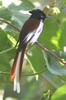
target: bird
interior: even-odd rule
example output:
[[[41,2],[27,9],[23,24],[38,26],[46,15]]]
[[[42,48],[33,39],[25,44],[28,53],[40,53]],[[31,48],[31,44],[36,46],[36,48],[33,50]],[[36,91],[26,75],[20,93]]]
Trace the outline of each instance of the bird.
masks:
[[[31,14],[29,18],[24,24],[20,32],[19,37],[17,42],[18,46],[18,49],[17,49],[15,58],[13,63],[11,72],[10,76],[10,80],[14,80],[14,91],[17,91],[17,93],[20,93],[20,84],[21,72],[23,64],[24,57],[26,50],[27,46],[30,44],[34,44],[35,43],[42,32],[44,25],[44,20],[48,17],[46,15],[42,10],[38,9],[32,9],[34,10],[30,10],[29,13]]]

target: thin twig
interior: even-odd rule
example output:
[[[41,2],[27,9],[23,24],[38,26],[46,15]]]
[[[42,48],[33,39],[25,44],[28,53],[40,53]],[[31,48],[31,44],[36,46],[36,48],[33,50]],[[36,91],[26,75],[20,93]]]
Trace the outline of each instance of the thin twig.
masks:
[[[23,76],[33,76],[41,74],[45,72],[46,70],[47,72],[47,69],[36,73],[28,74],[20,74]],[[8,72],[4,72],[0,71],[0,74],[10,75],[10,73]],[[60,77],[65,83],[65,79],[62,78],[62,77],[58,75],[59,79]]]
[[[35,43],[35,44],[45,51],[46,53],[47,51],[47,54],[51,55],[53,57],[58,61],[59,61],[65,65],[66,65],[66,61],[65,61],[61,59],[53,53],[51,52],[40,43],[38,41],[36,42]]]
[[[29,74],[20,74],[23,76],[33,76],[41,74],[46,71],[48,70],[46,69],[47,70],[43,70],[35,73]],[[0,74],[4,74],[9,75],[11,74],[8,72],[4,72],[0,71]]]
[[[5,23],[19,32],[21,31],[17,28],[17,27],[6,20],[5,20],[1,18],[0,17],[0,21]]]
[[[57,56],[51,52],[40,43],[39,42],[35,42],[35,44],[45,51],[47,53],[53,57],[58,61],[59,61],[65,65],[66,65],[66,61],[65,61],[61,59]],[[0,21],[5,23],[12,27],[19,32],[21,31],[15,26],[9,22],[5,20],[0,18]]]
[[[10,48],[2,51],[1,50],[0,54],[6,53],[7,52],[15,48],[13,47]]]

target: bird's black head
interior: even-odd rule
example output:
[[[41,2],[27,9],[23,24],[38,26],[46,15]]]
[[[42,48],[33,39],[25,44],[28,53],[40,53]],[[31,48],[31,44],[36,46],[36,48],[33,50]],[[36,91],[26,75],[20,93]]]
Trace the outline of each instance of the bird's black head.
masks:
[[[47,18],[46,14],[41,11],[42,10],[37,9],[35,10],[30,11],[28,12],[32,14],[31,17],[31,18],[35,18],[35,19],[44,21],[45,18]]]

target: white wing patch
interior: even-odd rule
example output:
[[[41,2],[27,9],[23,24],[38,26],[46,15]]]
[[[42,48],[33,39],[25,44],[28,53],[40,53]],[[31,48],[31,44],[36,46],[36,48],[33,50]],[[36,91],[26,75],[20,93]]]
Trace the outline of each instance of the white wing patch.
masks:
[[[31,40],[30,42],[33,44],[36,42],[42,31],[43,27],[43,25],[44,25],[42,21],[41,21],[39,26],[35,32],[34,33],[33,32],[34,36]]]
[[[29,33],[25,38],[23,41],[25,41],[27,44],[28,40],[30,44],[31,43],[34,44],[37,40],[42,31],[43,27],[43,25],[44,25],[42,21],[41,21],[39,26],[36,31],[35,29],[34,31]]]

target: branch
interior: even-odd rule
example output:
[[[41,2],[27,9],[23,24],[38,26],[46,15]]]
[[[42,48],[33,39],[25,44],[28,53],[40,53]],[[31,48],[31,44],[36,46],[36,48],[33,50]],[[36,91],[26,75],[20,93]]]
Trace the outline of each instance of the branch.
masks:
[[[35,42],[35,44],[45,51],[46,53],[53,57],[58,61],[59,61],[65,65],[66,65],[66,61],[65,61],[61,59],[57,56],[51,52],[40,43],[39,42]],[[19,32],[21,31],[15,26],[9,22],[5,20],[0,18],[0,21],[5,23],[9,25],[9,26],[13,28]]]
[[[19,32],[21,31],[17,28],[17,27],[6,20],[5,20],[1,18],[0,17],[0,21],[5,23],[11,27]]]
[[[65,65],[66,65],[66,61],[65,61],[61,59],[53,53],[51,52],[40,43],[38,41],[34,43],[38,46],[48,54],[55,58],[58,62],[59,61]]]

